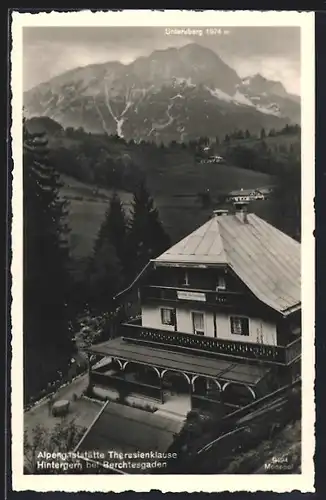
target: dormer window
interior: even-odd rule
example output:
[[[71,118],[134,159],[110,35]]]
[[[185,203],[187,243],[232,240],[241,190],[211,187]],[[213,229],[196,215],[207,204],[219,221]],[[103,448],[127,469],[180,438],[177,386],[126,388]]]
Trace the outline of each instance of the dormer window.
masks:
[[[219,276],[217,280],[216,290],[218,291],[221,290],[226,290],[226,282],[224,277],[223,276]]]
[[[183,278],[183,285],[185,286],[189,286],[189,280],[188,271],[185,271]]]

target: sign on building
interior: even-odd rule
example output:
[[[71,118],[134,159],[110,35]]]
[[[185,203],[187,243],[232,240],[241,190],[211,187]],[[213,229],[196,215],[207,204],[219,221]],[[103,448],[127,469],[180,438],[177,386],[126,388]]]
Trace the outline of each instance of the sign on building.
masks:
[[[206,301],[206,297],[205,293],[195,292],[181,291],[177,291],[177,295],[178,299],[184,300],[203,301],[205,302]]]

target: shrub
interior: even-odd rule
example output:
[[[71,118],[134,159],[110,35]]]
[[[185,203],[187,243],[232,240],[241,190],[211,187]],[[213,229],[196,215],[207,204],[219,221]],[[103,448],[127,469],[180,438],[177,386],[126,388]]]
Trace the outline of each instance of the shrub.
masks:
[[[47,430],[44,426],[39,424],[34,427],[29,436],[26,430],[24,432],[24,458],[26,471],[31,474],[35,474],[39,472],[37,469],[38,456],[39,452],[67,452],[72,450],[78,443],[86,431],[86,427],[78,426],[73,420],[68,422],[63,418],[51,431]]]

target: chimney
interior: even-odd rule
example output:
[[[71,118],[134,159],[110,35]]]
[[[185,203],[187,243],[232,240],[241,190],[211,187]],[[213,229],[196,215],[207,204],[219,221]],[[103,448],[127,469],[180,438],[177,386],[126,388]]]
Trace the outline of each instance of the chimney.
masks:
[[[239,202],[235,202],[234,205],[236,210],[236,214],[239,214],[239,217],[243,223],[248,223],[248,217],[247,219],[248,209],[248,204],[250,204],[246,201],[237,201]]]
[[[217,217],[221,216],[228,215],[229,211],[225,209],[218,209],[213,211],[213,217]]]

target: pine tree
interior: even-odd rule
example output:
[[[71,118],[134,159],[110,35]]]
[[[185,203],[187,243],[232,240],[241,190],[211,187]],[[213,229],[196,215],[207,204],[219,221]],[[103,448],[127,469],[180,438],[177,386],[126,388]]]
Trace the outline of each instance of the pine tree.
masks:
[[[266,135],[265,129],[263,128],[262,128],[260,133],[260,137],[261,139],[265,139]]]
[[[276,186],[273,191],[272,198],[275,202],[274,221],[274,225],[292,237],[300,241],[301,239],[301,175],[300,160],[288,157],[285,163],[280,163],[278,170],[278,174],[276,178]]]
[[[23,122],[23,179],[24,197],[23,201],[24,215],[23,231],[24,239],[24,288],[23,292],[24,304],[23,318],[24,324],[24,372],[25,398],[35,394],[55,378],[58,370],[65,372],[72,350],[72,345],[69,335],[69,299],[71,288],[69,269],[69,252],[67,242],[68,228],[65,221],[67,214],[67,204],[59,198],[60,181],[58,175],[48,161],[47,141],[44,134],[30,134]]]
[[[111,198],[110,203],[103,222],[100,228],[94,247],[94,254],[96,254],[100,247],[103,245],[104,241],[111,244],[114,248],[117,256],[120,261],[122,266],[125,266],[126,260],[126,241],[128,222],[123,205],[117,193],[115,191]]]
[[[126,250],[127,226],[128,223],[122,203],[117,193],[114,193],[111,200],[103,222],[100,228],[95,242],[93,254],[90,259],[88,269],[88,282],[89,294],[88,301],[91,309],[100,312],[108,312],[111,308],[113,296],[126,284],[126,268],[128,255]]]
[[[122,275],[123,269],[114,247],[105,237],[97,247],[96,251],[91,259],[87,274],[88,290],[89,294],[88,299],[89,308],[96,313],[105,313],[112,312],[113,304],[113,298],[121,289],[123,285],[123,279]]]
[[[170,240],[162,225],[157,208],[154,206],[154,202],[146,188],[142,182],[134,194],[132,205],[132,219],[128,239],[129,265],[128,271],[129,279],[133,279],[136,275],[148,262],[152,258],[156,257],[170,246]]]

